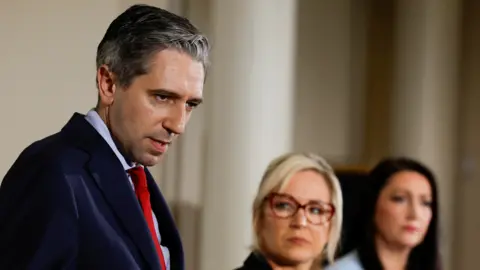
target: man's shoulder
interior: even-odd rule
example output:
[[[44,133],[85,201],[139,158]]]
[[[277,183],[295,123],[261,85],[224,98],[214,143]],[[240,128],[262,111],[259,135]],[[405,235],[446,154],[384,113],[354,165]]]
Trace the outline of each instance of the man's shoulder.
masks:
[[[44,171],[50,171],[51,173],[60,172],[73,169],[76,167],[82,167],[87,157],[85,152],[80,149],[73,144],[60,132],[34,142],[28,146],[21,152],[5,176],[4,180],[11,178],[19,179],[18,178],[33,176],[40,177]],[[54,170],[51,168],[57,168]]]
[[[83,166],[81,159],[82,157],[85,161],[87,156],[81,157],[81,150],[77,149],[70,143],[63,138],[62,133],[56,133],[33,143],[24,149],[8,171],[0,185],[0,220],[5,216],[12,214],[12,209],[23,203],[25,210],[28,204],[24,202],[35,202],[43,205],[68,203],[73,199],[71,181],[68,176],[74,174],[83,173]],[[50,208],[30,205],[31,209],[48,209]]]

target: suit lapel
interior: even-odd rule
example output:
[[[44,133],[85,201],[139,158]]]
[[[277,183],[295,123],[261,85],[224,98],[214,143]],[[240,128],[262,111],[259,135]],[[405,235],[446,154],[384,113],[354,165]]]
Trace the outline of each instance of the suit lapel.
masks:
[[[120,162],[110,147],[89,123],[80,115],[76,113],[65,127],[63,131],[79,146],[89,153],[91,158],[87,165],[88,170],[93,178],[117,217],[152,269],[160,269],[160,262],[149,230],[145,220],[140,206],[126,174]]]
[[[118,162],[117,167],[113,164],[108,165],[99,160],[93,160],[89,164],[89,169],[105,197],[133,241],[137,245],[144,257],[155,270],[160,268],[159,259],[151,237],[151,234],[146,223],[140,206],[121,164]]]

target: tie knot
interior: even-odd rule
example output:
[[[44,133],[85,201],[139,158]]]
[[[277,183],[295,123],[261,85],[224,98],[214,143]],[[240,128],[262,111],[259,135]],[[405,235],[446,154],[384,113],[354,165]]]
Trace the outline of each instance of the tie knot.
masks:
[[[130,175],[132,179],[132,181],[135,187],[135,189],[140,188],[147,188],[147,184],[146,175],[143,167],[139,166],[132,168],[127,171]]]

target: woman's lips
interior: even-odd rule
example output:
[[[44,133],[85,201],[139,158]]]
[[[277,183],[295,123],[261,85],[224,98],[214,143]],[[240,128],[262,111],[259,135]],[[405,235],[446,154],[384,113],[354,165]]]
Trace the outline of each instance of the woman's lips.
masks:
[[[296,245],[304,245],[311,244],[309,243],[311,242],[306,239],[302,237],[289,237],[291,238],[287,238],[288,242],[292,243]]]

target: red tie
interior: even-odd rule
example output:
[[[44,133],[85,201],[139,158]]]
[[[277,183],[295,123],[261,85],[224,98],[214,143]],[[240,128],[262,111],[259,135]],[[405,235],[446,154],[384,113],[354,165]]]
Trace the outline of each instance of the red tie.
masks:
[[[135,188],[135,193],[140,203],[146,221],[150,230],[160,261],[162,270],[167,270],[164,257],[158,239],[155,229],[150,201],[150,196],[149,191],[147,185],[147,181],[145,172],[143,168],[139,166],[128,170]]]

